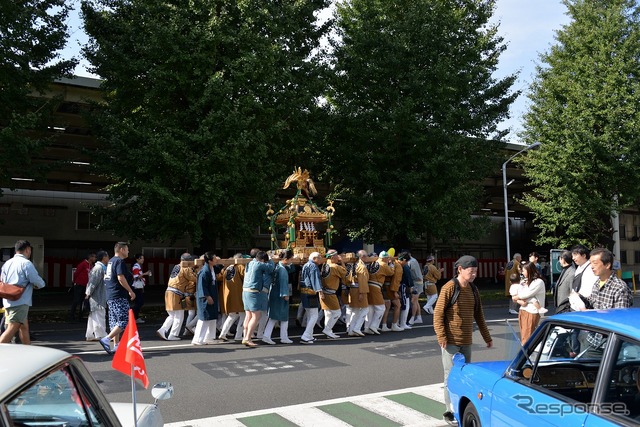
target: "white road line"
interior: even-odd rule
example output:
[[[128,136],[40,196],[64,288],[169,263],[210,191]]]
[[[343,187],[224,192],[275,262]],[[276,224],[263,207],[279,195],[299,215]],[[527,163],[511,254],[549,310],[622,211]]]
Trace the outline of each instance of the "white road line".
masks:
[[[351,402],[370,411],[397,422],[403,425],[409,424],[426,425],[431,421],[433,421],[433,418],[419,412],[406,406],[385,398],[383,397],[376,397],[374,398],[354,400]]]
[[[305,407],[303,412],[299,409],[293,409],[291,408],[280,410],[277,413],[300,427],[352,427],[351,425],[346,423],[339,419],[330,415],[323,411],[314,407]]]

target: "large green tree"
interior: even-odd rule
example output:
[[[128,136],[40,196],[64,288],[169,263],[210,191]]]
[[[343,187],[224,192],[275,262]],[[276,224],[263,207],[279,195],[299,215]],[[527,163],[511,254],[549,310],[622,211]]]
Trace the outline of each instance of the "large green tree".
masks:
[[[108,188],[112,206],[101,210],[104,225],[130,237],[171,240],[186,236],[208,248],[214,238],[239,241],[254,234],[258,224],[265,224],[265,203],[273,200],[276,189],[293,168],[300,152],[312,140],[319,110],[317,100],[324,90],[323,68],[320,64],[319,42],[328,25],[317,25],[315,15],[327,6],[327,0],[286,1],[282,2],[215,0],[96,0],[83,2],[82,9],[90,42],[85,51],[94,71],[104,79],[105,103],[92,115],[96,131],[103,145],[97,166],[100,173],[110,176],[115,183]]]
[[[497,80],[493,75],[500,55],[506,47],[496,25],[489,23],[494,10],[494,2],[482,0],[351,0],[337,5],[337,37],[334,43],[334,78],[328,101],[334,124],[327,175],[322,178],[335,184],[333,197],[344,200],[339,217],[346,218],[351,237],[361,237],[369,241],[389,240],[405,248],[415,237],[426,236],[444,240],[478,237],[483,228],[472,216],[482,198],[482,180],[498,168],[502,134],[496,126],[508,116],[508,107],[518,94],[510,90],[515,78],[514,74]]]
[[[640,43],[639,10],[635,0],[564,0],[571,22],[556,33],[556,44],[543,54],[530,94],[531,106],[525,117],[523,138],[528,144],[538,140],[543,146],[523,159],[525,172],[531,183],[532,191],[525,195],[523,202],[535,214],[535,223],[540,231],[537,243],[562,247],[581,242],[591,245],[610,244],[612,237],[611,213],[637,203],[640,192],[640,79]]]
[[[66,19],[70,9],[64,0],[26,0],[22,1],[4,1],[0,3],[0,180],[3,186],[12,186],[11,177],[42,178],[42,165],[37,162],[38,154],[46,141],[48,120],[52,111],[55,107],[55,100],[34,96],[44,93],[55,78],[69,75],[75,63],[74,59],[64,60],[59,59],[59,51],[66,45],[67,33]]]

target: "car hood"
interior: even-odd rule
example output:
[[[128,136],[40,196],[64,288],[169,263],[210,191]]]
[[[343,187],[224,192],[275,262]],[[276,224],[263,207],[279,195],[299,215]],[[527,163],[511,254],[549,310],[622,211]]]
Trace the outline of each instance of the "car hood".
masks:
[[[138,422],[138,427],[162,427],[164,423],[160,412],[156,405],[152,404],[137,404],[136,407]],[[123,427],[134,427],[133,407],[132,403],[110,403],[119,420]]]
[[[509,365],[510,365],[511,361],[506,361],[497,361],[475,362],[471,364],[478,369],[482,369],[490,371],[500,377],[504,374]]]

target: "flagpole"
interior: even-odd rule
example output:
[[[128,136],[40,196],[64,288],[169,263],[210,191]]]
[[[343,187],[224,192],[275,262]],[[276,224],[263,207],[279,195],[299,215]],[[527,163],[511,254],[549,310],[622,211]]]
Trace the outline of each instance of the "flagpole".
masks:
[[[132,391],[133,413],[134,423],[134,427],[137,427],[137,413],[136,394],[135,373],[134,371],[135,369],[133,364],[131,364],[131,377]]]

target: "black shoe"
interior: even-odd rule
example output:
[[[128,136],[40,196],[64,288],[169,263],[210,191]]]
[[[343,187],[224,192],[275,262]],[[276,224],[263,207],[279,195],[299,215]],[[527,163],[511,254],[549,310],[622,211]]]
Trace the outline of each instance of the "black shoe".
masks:
[[[448,424],[453,426],[457,426],[458,424],[452,412],[448,411],[443,414],[443,420],[447,422]]]

